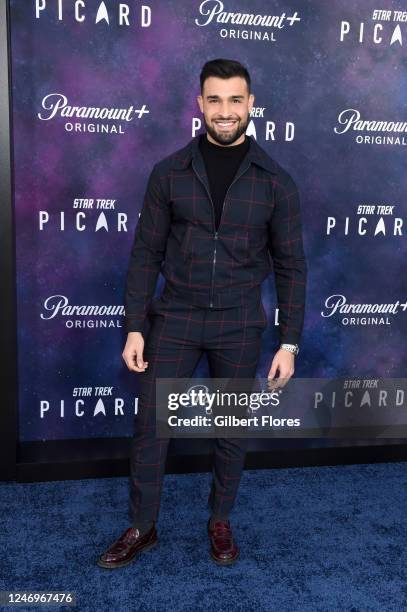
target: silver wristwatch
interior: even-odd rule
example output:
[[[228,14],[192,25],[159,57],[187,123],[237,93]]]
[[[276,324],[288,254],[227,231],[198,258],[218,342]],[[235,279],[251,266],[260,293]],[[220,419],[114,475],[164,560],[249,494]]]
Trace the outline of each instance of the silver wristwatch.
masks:
[[[299,347],[298,344],[281,343],[279,348],[283,348],[287,350],[296,355],[298,355],[299,351]]]

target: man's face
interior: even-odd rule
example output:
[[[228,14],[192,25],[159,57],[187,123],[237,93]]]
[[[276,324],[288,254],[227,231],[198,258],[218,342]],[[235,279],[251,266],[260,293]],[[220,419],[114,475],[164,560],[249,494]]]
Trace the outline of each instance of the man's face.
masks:
[[[254,100],[254,94],[248,95],[247,83],[243,77],[233,77],[224,79],[212,76],[205,79],[202,95],[198,96],[197,100],[203,115],[208,137],[211,142],[226,146],[243,143],[245,133],[249,122],[249,116]]]

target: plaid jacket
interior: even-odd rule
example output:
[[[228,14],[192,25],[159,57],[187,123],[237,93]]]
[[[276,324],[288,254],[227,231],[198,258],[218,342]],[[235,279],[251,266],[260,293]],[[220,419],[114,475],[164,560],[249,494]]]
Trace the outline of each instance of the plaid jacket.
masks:
[[[187,145],[156,163],[150,173],[140,216],[136,228],[128,268],[125,293],[125,331],[142,331],[155,291],[159,271],[165,279],[164,293],[187,303],[210,308],[220,308],[245,304],[256,290],[260,294],[262,281],[274,270],[279,313],[279,342],[298,343],[302,332],[304,315],[307,268],[303,247],[299,193],[292,177],[258,145],[254,138],[249,135],[250,147],[226,193],[219,228],[215,231],[214,209],[204,162],[198,144],[200,135],[196,135]]]

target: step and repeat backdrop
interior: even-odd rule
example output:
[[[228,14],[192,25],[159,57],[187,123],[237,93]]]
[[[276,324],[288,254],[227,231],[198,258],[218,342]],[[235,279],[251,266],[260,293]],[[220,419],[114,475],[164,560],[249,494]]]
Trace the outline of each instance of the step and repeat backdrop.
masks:
[[[240,61],[249,69],[255,101],[247,132],[296,180],[301,198],[305,250],[309,268],[304,331],[294,377],[323,380],[324,408],[340,414],[342,406],[357,416],[367,407],[380,406],[384,426],[407,423],[404,386],[407,358],[407,301],[405,221],[407,182],[407,5],[401,0],[262,0],[130,0],[126,2],[89,0],[10,0],[16,266],[18,332],[20,441],[130,436],[138,398],[137,375],[128,371],[121,356],[124,345],[124,287],[130,252],[149,173],[156,162],[184,145],[204,127],[197,101],[200,71],[205,61],[221,57]],[[273,276],[262,285],[263,300],[269,319],[257,376],[267,376],[278,340],[278,313]],[[205,356],[196,370],[196,376],[209,376]],[[163,278],[159,277],[156,294],[161,293]]]

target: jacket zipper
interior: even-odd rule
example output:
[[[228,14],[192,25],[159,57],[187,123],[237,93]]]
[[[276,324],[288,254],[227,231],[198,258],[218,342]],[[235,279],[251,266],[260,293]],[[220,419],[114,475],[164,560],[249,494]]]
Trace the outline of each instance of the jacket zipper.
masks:
[[[246,166],[241,173],[236,176],[228,187],[225,196],[222,206],[221,215],[219,222],[218,230],[216,230],[215,217],[215,208],[210,193],[205,184],[200,177],[192,160],[192,166],[196,174],[201,182],[204,186],[207,193],[212,206],[212,214],[214,234],[214,241],[215,239],[214,247],[212,265],[211,285],[210,294],[210,303],[209,305],[212,309],[213,305],[214,283],[216,256],[217,243],[218,235],[218,231],[221,225],[225,203],[228,192],[231,187],[237,180],[247,169],[250,166]]]

